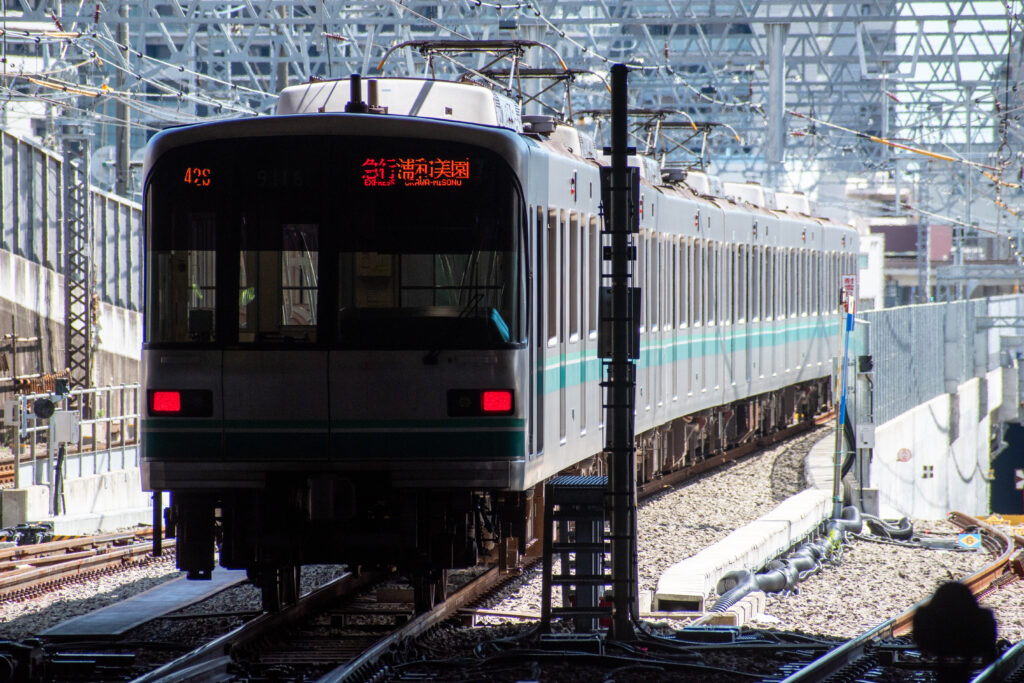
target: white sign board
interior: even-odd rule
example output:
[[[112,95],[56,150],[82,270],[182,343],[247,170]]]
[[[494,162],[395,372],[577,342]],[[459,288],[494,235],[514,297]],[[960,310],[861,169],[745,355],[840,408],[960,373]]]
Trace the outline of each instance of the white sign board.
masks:
[[[853,275],[842,275],[843,288],[848,298],[853,298],[855,294],[857,277],[854,273]]]

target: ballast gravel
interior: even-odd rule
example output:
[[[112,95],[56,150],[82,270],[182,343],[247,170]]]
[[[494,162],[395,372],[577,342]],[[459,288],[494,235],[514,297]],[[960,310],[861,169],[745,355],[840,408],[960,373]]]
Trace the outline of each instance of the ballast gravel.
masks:
[[[850,637],[898,613],[911,604],[929,596],[940,583],[968,576],[990,562],[986,553],[927,550],[856,540],[845,549],[839,562],[808,578],[794,595],[768,595],[765,613],[749,627],[793,631],[824,637]],[[733,463],[679,487],[655,495],[641,502],[638,515],[640,589],[653,591],[661,574],[671,565],[694,554],[765,513],[803,488],[803,458],[813,444],[829,435],[828,427]],[[60,589],[32,599],[0,602],[0,638],[22,640],[72,617],[98,609],[181,575],[170,558]],[[135,630],[132,639],[184,644],[214,637],[244,619],[244,612],[259,610],[259,594],[252,586],[242,585],[189,608],[196,613],[219,613],[226,616],[208,619],[159,619]],[[502,612],[536,614],[541,610],[540,566],[530,569],[481,606]],[[995,610],[1000,636],[1012,642],[1024,638],[1024,582],[1017,581],[983,599],[982,604]],[[306,568],[303,575],[304,590],[333,578],[341,567]],[[479,622],[497,627],[496,635],[515,633],[522,619],[486,617]],[[915,529],[952,534],[954,526],[941,522],[915,522]],[[457,641],[462,628],[451,628]]]

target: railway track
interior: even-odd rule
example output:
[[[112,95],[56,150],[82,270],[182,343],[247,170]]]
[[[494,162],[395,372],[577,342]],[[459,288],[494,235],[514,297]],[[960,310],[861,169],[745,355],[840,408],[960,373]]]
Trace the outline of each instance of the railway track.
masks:
[[[910,637],[915,614],[930,601],[925,599],[902,614],[875,627],[808,664],[801,666],[781,680],[785,683],[813,683],[833,681],[860,681],[907,680],[915,672],[927,673],[935,669],[934,661],[923,657]],[[962,529],[975,529],[981,532],[983,545],[995,558],[992,564],[961,581],[978,598],[1021,577],[1024,538],[1008,536],[998,529],[962,513],[950,513],[949,520]],[[984,671],[976,671],[975,681],[1003,681],[1012,671],[1019,671],[1024,663],[1024,650],[1018,645]]]
[[[269,672],[286,680],[309,680],[332,681],[363,680],[377,669],[379,658],[407,639],[415,639],[438,624],[455,616],[459,609],[475,601],[509,577],[501,575],[497,567],[492,567],[466,583],[429,612],[413,615],[410,603],[388,603],[372,597],[374,584],[380,584],[385,577],[374,573],[359,575],[348,573],[303,597],[296,604],[276,613],[266,613],[189,653],[137,679],[134,683],[148,683],[195,680],[258,680]]]
[[[254,680],[269,674],[289,679],[332,681],[364,681],[380,675],[382,658],[455,616],[500,583],[503,577],[496,568],[490,568],[429,612],[414,616],[410,605],[382,605],[365,596],[369,585],[381,577],[346,575],[304,598],[295,606],[276,614],[264,614],[192,652],[135,680],[139,681],[230,680]],[[890,664],[903,673],[914,663],[927,669],[929,664],[913,654],[914,646],[906,637],[913,619],[913,609],[824,654],[829,647],[819,642],[787,642],[778,646],[776,659],[790,659],[789,664],[779,662],[773,673],[765,672],[765,681],[847,680],[847,676],[882,671]],[[950,520],[962,529],[980,529],[985,548],[997,558],[993,563],[964,581],[977,596],[1014,580],[1021,571],[1021,557],[1014,554],[1016,546],[1024,546],[1024,539],[1011,537],[973,518],[954,513]],[[769,643],[748,644],[738,643],[733,646],[686,646],[691,653],[709,657],[712,649],[732,651],[738,658],[762,656],[772,649]],[[1000,680],[1006,670],[1016,670],[1024,660],[1024,650],[1016,648],[991,667],[993,673],[978,680]],[[803,656],[822,654],[814,661],[791,661]],[[357,590],[364,590],[364,597],[353,597]],[[664,484],[651,488],[651,492],[664,489]]]
[[[73,581],[79,581],[118,571],[126,566],[154,561],[152,554],[151,530],[104,534],[0,549],[0,600],[25,600]],[[164,548],[173,547],[173,540],[164,542]]]

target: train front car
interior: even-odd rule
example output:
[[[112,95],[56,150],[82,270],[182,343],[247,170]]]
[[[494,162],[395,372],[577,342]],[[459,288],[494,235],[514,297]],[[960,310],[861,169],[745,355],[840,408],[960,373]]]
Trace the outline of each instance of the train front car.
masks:
[[[322,114],[263,118],[190,127],[162,133],[151,143],[146,173],[147,299],[143,475],[148,489],[170,492],[177,531],[178,565],[196,579],[210,576],[217,543],[222,567],[248,569],[270,607],[291,599],[303,563],[396,564],[416,579],[418,601],[429,604],[444,569],[475,564],[495,501],[488,494],[519,486],[526,457],[524,408],[526,316],[523,198],[517,171],[525,154],[522,140],[510,130],[394,116]]]

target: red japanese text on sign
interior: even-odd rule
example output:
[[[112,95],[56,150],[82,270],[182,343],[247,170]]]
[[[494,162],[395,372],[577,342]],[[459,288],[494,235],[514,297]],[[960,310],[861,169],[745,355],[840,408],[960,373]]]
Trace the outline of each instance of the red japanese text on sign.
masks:
[[[457,187],[470,177],[470,160],[411,158],[366,158],[362,165],[364,187],[384,187],[397,186],[406,187],[429,186],[442,186]]]

